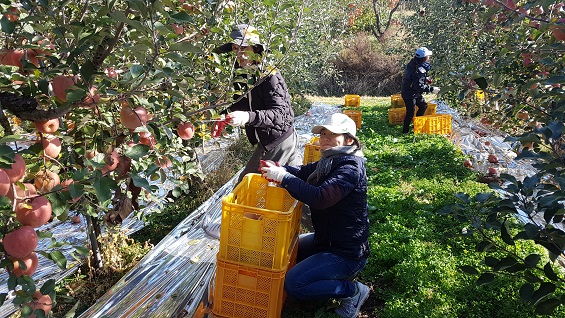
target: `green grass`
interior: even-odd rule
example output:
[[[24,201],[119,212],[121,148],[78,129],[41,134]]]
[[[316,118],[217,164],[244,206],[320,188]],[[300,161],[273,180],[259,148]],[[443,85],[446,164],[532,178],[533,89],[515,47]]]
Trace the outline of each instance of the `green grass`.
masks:
[[[520,300],[519,289],[521,283],[509,277],[499,277],[492,283],[479,286],[475,284],[477,277],[465,274],[458,268],[463,265],[480,266],[483,256],[475,251],[476,237],[463,237],[461,233],[466,224],[462,224],[450,217],[437,214],[439,209],[455,201],[454,194],[461,191],[471,194],[489,191],[486,184],[478,182],[477,173],[463,166],[465,156],[448,138],[435,135],[401,135],[401,125],[388,125],[389,98],[372,98],[362,97],[363,125],[359,133],[359,138],[365,146],[365,155],[367,159],[368,191],[371,225],[370,245],[372,254],[359,279],[374,289],[362,310],[362,317],[396,318],[425,317],[449,318],[464,317],[488,318],[495,317],[536,317],[532,308]],[[332,303],[300,303],[294,300],[287,300],[282,318],[307,317],[335,317],[332,311]],[[330,98],[312,100],[330,104],[343,105],[342,99]]]

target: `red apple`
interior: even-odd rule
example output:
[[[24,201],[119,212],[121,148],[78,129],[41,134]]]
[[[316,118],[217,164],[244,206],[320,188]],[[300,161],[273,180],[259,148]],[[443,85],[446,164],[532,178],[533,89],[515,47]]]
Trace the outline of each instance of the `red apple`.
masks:
[[[9,176],[7,175],[5,171],[0,169],[0,196],[6,196],[10,189],[11,184]]]
[[[47,223],[51,217],[52,213],[52,207],[50,201],[44,196],[37,196],[37,197],[29,199],[19,201],[16,205],[15,211],[17,220],[23,225],[28,225],[35,228],[43,225]]]
[[[61,143],[59,138],[55,137],[56,138],[49,139],[43,138],[42,140],[43,152],[44,156],[45,156],[49,158],[57,158],[61,151]]]
[[[147,113],[146,109],[142,107],[138,107],[133,109],[127,105],[123,105],[120,111],[120,118],[121,122],[126,128],[131,129],[136,129],[137,127],[144,126],[148,120]]]
[[[7,254],[13,257],[18,258],[23,258],[27,256],[32,253],[37,246],[38,242],[38,237],[33,227],[29,226],[23,226],[5,235],[3,239],[2,243]]]
[[[58,130],[59,126],[59,118],[49,119],[51,120],[41,121],[35,121],[34,124],[35,127],[39,132],[47,134],[52,134],[56,132]]]
[[[9,176],[10,182],[14,183],[18,181],[24,177],[26,172],[26,164],[23,158],[20,154],[16,154],[14,158],[14,162],[11,167],[12,168],[6,168],[4,169],[5,173]]]
[[[111,153],[106,155],[104,159],[104,160],[106,164],[101,170],[103,174],[105,174],[114,170],[117,168],[119,163],[120,157],[119,153],[115,150],[114,149]]]
[[[184,27],[181,25],[175,23],[172,25],[174,33],[178,35],[183,34],[184,30]]]
[[[60,178],[58,174],[52,171],[46,170],[40,170],[36,175],[34,179],[34,184],[37,190],[44,192],[48,192],[52,190],[56,186],[60,184]]]
[[[77,83],[79,78],[78,76],[64,75],[59,75],[54,78],[52,82],[52,86],[54,94],[57,99],[62,102],[66,102],[66,94],[68,93],[65,91]]]
[[[155,162],[160,168],[164,169],[168,168],[172,166],[172,161],[171,163],[170,159],[165,156],[161,156],[161,157],[156,159]]]
[[[496,168],[492,167],[491,166],[488,170],[488,173],[491,175],[496,175],[498,172]]]
[[[71,223],[75,224],[80,223],[81,223],[81,219],[79,215],[75,215],[71,217]]]
[[[17,277],[20,277],[24,275],[28,276],[32,276],[38,268],[38,258],[36,253],[34,251],[28,255],[22,258],[16,258],[10,257],[10,259],[13,263],[13,268],[10,272]],[[24,269],[20,266],[20,262],[24,262],[26,269]]]
[[[472,167],[472,163],[470,159],[466,159],[464,162],[464,166],[469,168]]]
[[[488,161],[491,163],[498,163],[498,157],[494,154],[489,154],[488,157]]]
[[[180,138],[184,140],[188,140],[192,138],[193,138],[195,129],[194,125],[190,122],[182,122],[178,127],[177,132]]]
[[[37,195],[37,191],[34,185],[30,183],[23,183],[24,189],[22,189],[19,185],[15,184],[12,184],[9,191],[6,196],[7,197],[12,201],[15,199],[20,199],[29,198]]]
[[[42,310],[45,312],[45,316],[47,317],[52,308],[53,304],[53,303],[49,295],[44,295],[38,290],[34,293],[33,298],[32,302],[27,303],[23,303],[22,306],[27,306],[31,307],[32,311],[38,310]],[[27,318],[36,318],[36,314],[32,314]]]

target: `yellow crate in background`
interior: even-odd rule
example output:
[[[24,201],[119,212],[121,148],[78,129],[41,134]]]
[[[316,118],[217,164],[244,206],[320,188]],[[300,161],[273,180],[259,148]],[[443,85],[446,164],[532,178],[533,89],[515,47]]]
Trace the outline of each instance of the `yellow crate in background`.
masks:
[[[309,142],[305,144],[304,150],[303,163],[305,165],[309,163],[318,161],[320,159],[321,155],[319,143],[319,137],[313,137]]]
[[[250,173],[245,176],[232,192],[222,198],[222,215],[218,258],[230,262],[257,267],[270,270],[281,270],[286,266],[288,259],[288,251],[298,234],[301,216],[302,204],[291,196],[285,189],[274,186],[270,186],[268,181],[259,174]]]
[[[357,129],[360,129],[362,124],[362,111],[358,110],[354,110],[346,109],[348,110],[343,110],[343,113],[350,117],[350,118],[354,120]]]
[[[414,134],[422,133],[431,134],[441,134],[443,135],[447,134],[451,134],[452,128],[452,116],[448,114],[437,114],[433,115],[429,115],[419,116],[414,118]]]
[[[437,104],[428,102],[427,105],[426,111],[425,111],[424,115],[431,115],[436,114],[437,108]],[[416,109],[418,109],[417,106]]]
[[[388,110],[388,116],[389,124],[394,125],[403,124],[404,119],[406,114],[406,108],[391,108],[389,109]]]
[[[403,124],[405,115],[406,113],[406,108],[392,108],[388,110],[388,114],[389,124],[393,125],[398,124]],[[424,115],[431,115],[436,114],[437,108],[437,104],[433,103],[427,103],[427,107],[425,112]],[[418,107],[415,107],[415,114],[417,113]]]
[[[477,90],[476,92],[475,90],[475,95],[478,100],[483,101],[484,101],[485,97],[485,92],[482,90]]]
[[[391,96],[391,108],[401,108],[405,107],[405,104],[403,99],[401,96],[401,94],[394,94],[392,95]]]
[[[345,101],[344,105],[347,107],[359,107],[360,105],[360,97],[359,95],[347,94],[349,95],[345,95]]]

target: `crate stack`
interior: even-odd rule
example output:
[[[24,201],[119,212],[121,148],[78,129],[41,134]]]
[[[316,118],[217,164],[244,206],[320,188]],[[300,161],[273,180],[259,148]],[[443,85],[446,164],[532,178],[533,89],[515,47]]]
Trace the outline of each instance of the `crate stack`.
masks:
[[[303,164],[306,165],[306,164],[318,161],[321,157],[321,155],[319,143],[319,137],[313,137],[310,141],[305,144],[304,154],[303,159]]]
[[[345,96],[344,110],[342,112],[348,116],[352,119],[353,119],[356,124],[356,128],[360,130],[362,123],[362,111],[358,109],[360,106],[360,95],[355,95],[349,94]]]
[[[400,94],[392,94],[391,97],[391,107],[388,111],[389,124],[394,125],[399,125],[403,124],[406,113],[406,107],[403,99]],[[436,114],[437,104],[428,102],[426,110],[424,115],[432,115]],[[415,113],[417,112],[418,108],[416,105],[415,109]]]
[[[216,277],[214,282],[213,303],[212,313],[214,317],[247,318],[269,318],[280,317],[285,298],[284,281],[287,270],[296,263],[297,244],[302,207],[301,203],[293,198],[286,190],[272,185],[259,174],[247,174],[231,193],[222,198],[222,215],[219,250],[217,257]]]

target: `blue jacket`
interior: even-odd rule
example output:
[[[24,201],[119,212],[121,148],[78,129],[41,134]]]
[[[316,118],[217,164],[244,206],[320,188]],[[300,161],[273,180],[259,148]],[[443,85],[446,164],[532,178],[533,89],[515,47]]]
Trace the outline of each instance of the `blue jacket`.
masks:
[[[316,249],[320,252],[327,251],[351,259],[361,259],[369,256],[369,247],[368,243],[369,227],[367,196],[367,180],[364,162],[366,158],[350,155],[334,158],[329,174],[317,184],[310,184],[305,181],[311,173],[315,171],[318,161],[307,165],[296,167],[289,166],[285,167],[289,173],[283,179],[280,186],[285,188],[294,198],[306,204],[310,207],[312,223],[314,228],[314,242]]]
[[[431,67],[429,63],[422,63],[420,59],[414,58],[407,64],[404,75],[401,90],[401,94],[403,98],[415,98],[419,97],[424,93],[429,93],[433,91],[433,87],[429,83],[428,71],[429,71]]]
[[[250,112],[249,122],[245,125],[246,135],[252,145],[259,143],[268,151],[274,148],[291,135],[294,131],[294,113],[291,104],[290,95],[286,84],[279,71],[272,71],[262,82],[251,90],[251,106],[247,94],[243,98],[229,107],[229,111],[246,111]],[[237,89],[246,90],[242,85],[236,85]]]

